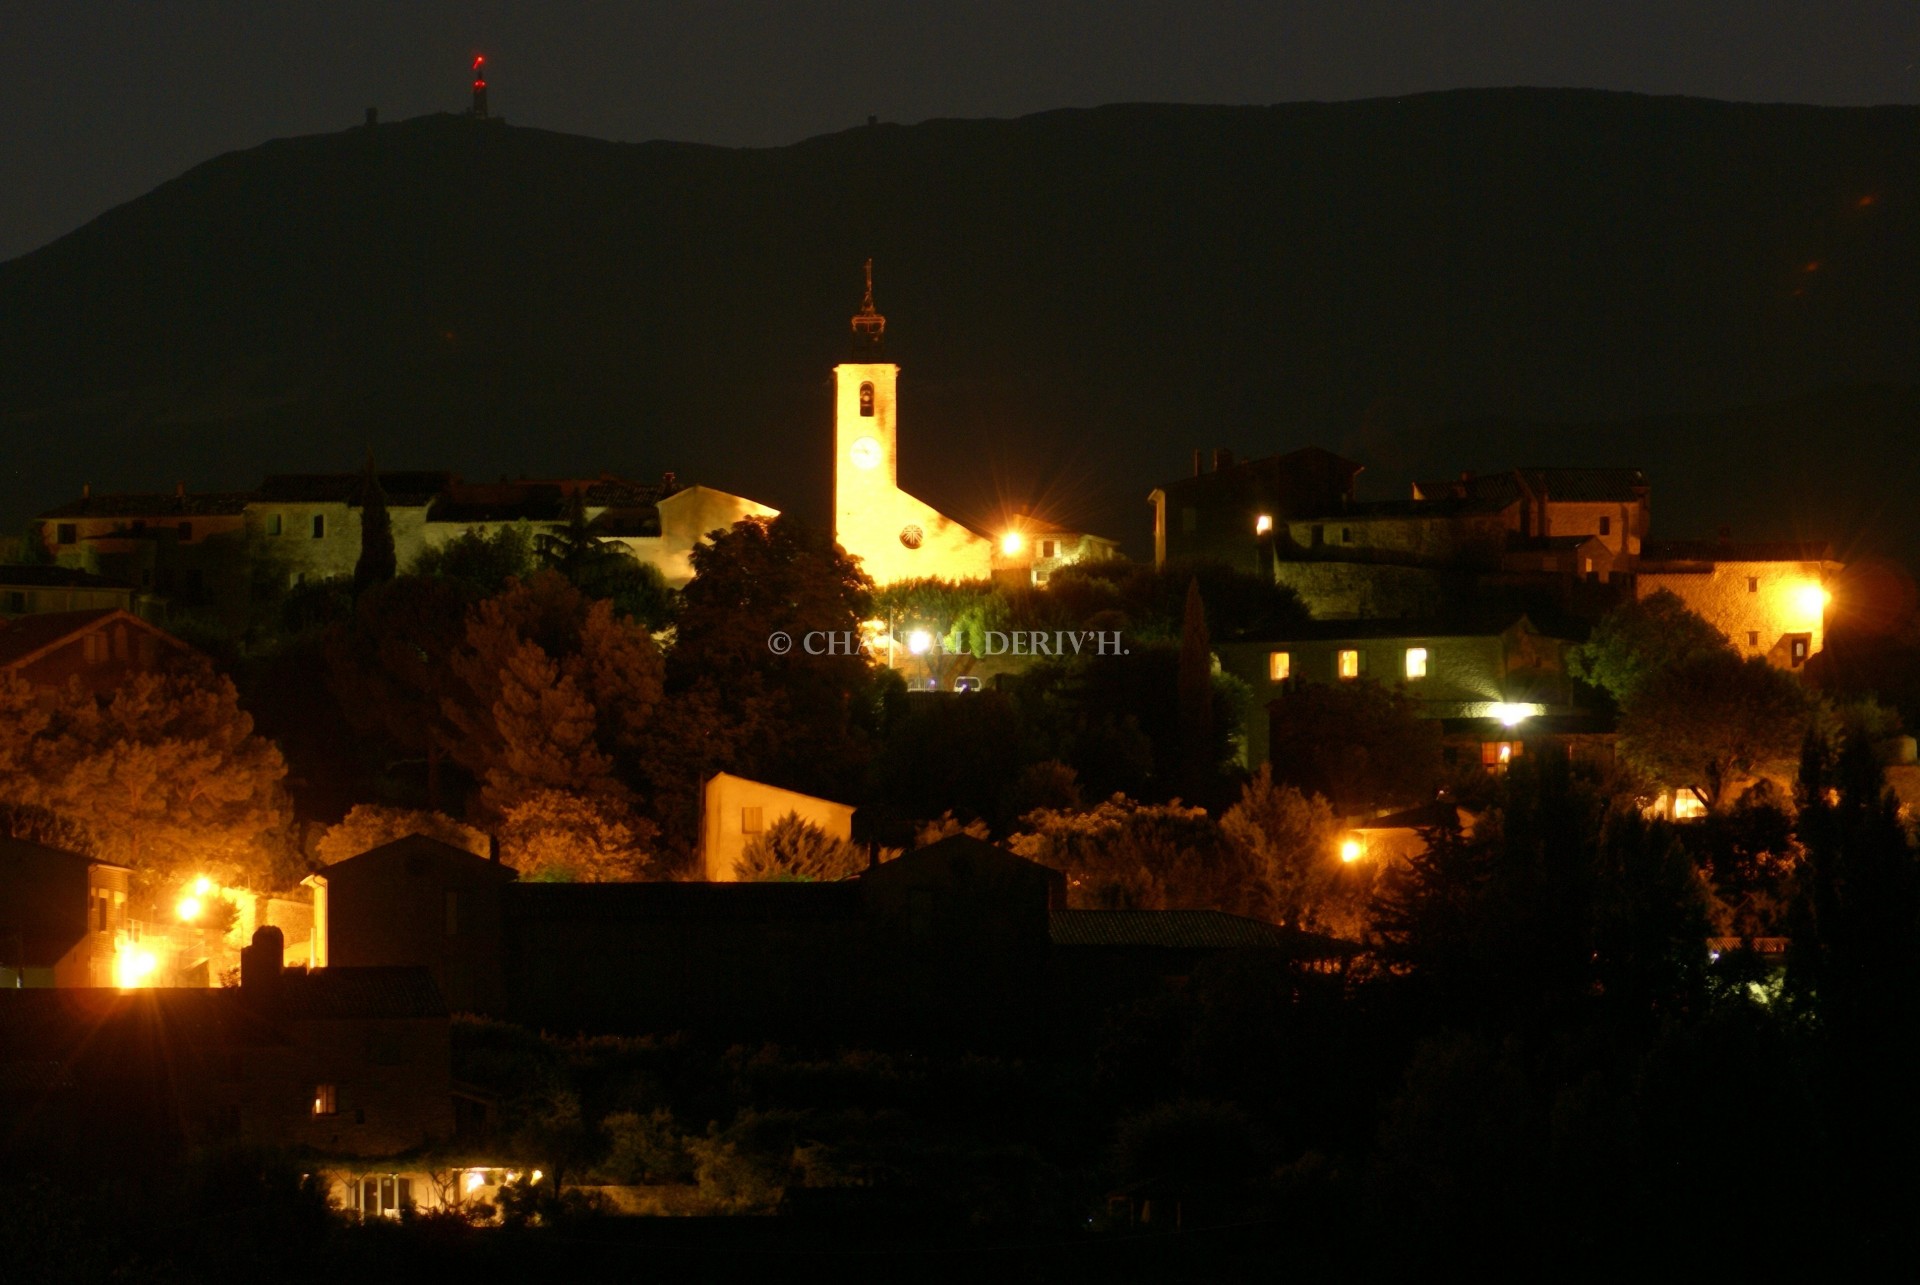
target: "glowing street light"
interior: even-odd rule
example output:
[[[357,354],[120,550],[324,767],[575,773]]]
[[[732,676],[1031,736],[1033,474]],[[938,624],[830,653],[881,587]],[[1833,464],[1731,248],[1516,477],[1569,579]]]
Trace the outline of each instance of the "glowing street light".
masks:
[[[1018,531],[1009,531],[1002,536],[1001,543],[1001,548],[1004,555],[1011,556],[1019,554],[1024,546],[1024,539]]]
[[[113,968],[115,985],[122,989],[133,989],[148,985],[157,968],[157,960],[153,953],[129,941],[122,940],[117,946]]]
[[[1343,863],[1351,864],[1359,860],[1364,855],[1364,846],[1358,837],[1348,837],[1341,843],[1339,851],[1340,858]]]
[[[1531,705],[1496,702],[1489,707],[1489,715],[1497,720],[1504,726],[1513,727],[1529,718],[1535,711]]]
[[[1257,535],[1264,535],[1270,533],[1273,528],[1273,518],[1266,514],[1261,514],[1256,517],[1255,527]]]
[[[193,895],[203,898],[207,897],[214,889],[212,880],[204,875],[195,879],[192,889]]]
[[[176,914],[181,921],[190,923],[199,917],[203,909],[203,904],[199,898],[192,896],[185,896],[176,904]]]
[[[933,644],[932,635],[925,629],[916,629],[910,633],[907,641],[908,649],[912,655],[923,655],[929,651]]]
[[[1805,617],[1814,618],[1822,618],[1831,599],[1829,592],[1816,582],[1799,585],[1794,591],[1794,602],[1800,614]]]

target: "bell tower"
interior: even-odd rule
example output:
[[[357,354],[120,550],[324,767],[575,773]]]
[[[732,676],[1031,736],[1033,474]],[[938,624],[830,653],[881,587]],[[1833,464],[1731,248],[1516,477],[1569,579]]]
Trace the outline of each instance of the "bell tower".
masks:
[[[835,538],[851,550],[850,538],[858,541],[862,518],[874,517],[877,501],[890,501],[897,485],[896,389],[899,367],[883,360],[882,346],[886,320],[875,308],[873,294],[872,259],[865,264],[866,287],[862,305],[851,321],[853,344],[852,360],[836,366]]]

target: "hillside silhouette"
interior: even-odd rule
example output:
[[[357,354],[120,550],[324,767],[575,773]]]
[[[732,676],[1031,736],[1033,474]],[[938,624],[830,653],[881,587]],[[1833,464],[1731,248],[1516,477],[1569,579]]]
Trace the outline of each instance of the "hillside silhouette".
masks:
[[[1119,106],[1003,120],[877,125],[765,151],[606,142],[445,115],[281,141],[215,159],[0,270],[0,515],[7,527],[79,490],[243,487],[268,470],[353,468],[370,446],[387,467],[449,467],[470,476],[667,470],[824,519],[829,481],[829,381],[871,255],[891,355],[902,364],[902,483],[952,511],[981,518],[1026,499],[1147,548],[1147,489],[1188,470],[1191,450],[1225,445],[1246,456],[1317,442],[1367,462],[1363,492],[1399,495],[1410,478],[1519,463],[1639,464],[1653,473],[1657,534],[1824,535],[1846,549],[1920,558],[1920,388],[1920,109],[1765,106],[1581,91],[1507,90],[1270,107]]]

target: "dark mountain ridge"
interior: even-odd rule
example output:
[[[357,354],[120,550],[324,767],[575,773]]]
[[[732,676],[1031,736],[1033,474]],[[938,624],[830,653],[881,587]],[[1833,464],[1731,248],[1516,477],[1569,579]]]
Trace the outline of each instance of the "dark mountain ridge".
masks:
[[[0,429],[9,448],[0,511],[9,520],[95,488],[244,487],[268,470],[352,468],[370,445],[385,464],[491,474],[664,470],[824,518],[829,468],[828,367],[843,356],[863,258],[874,257],[890,352],[902,365],[903,484],[966,517],[1027,499],[1145,546],[1147,488],[1184,471],[1196,446],[1260,455],[1314,441],[1367,462],[1370,492],[1397,495],[1410,477],[1522,463],[1638,464],[1653,473],[1659,534],[1827,535],[1846,548],[1920,552],[1920,522],[1900,500],[1919,484],[1920,109],[1765,106],[1577,91],[1506,90],[1262,108],[1127,105],[1022,118],[862,128],[773,150],[619,144],[443,115],[284,141],[217,158],[0,270]]]

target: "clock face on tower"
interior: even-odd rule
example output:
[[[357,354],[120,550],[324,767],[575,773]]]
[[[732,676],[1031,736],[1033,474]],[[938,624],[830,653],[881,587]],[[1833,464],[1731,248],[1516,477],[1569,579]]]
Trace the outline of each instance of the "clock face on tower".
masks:
[[[877,440],[871,436],[862,436],[853,442],[850,451],[851,461],[860,469],[872,469],[881,461],[881,447]]]

